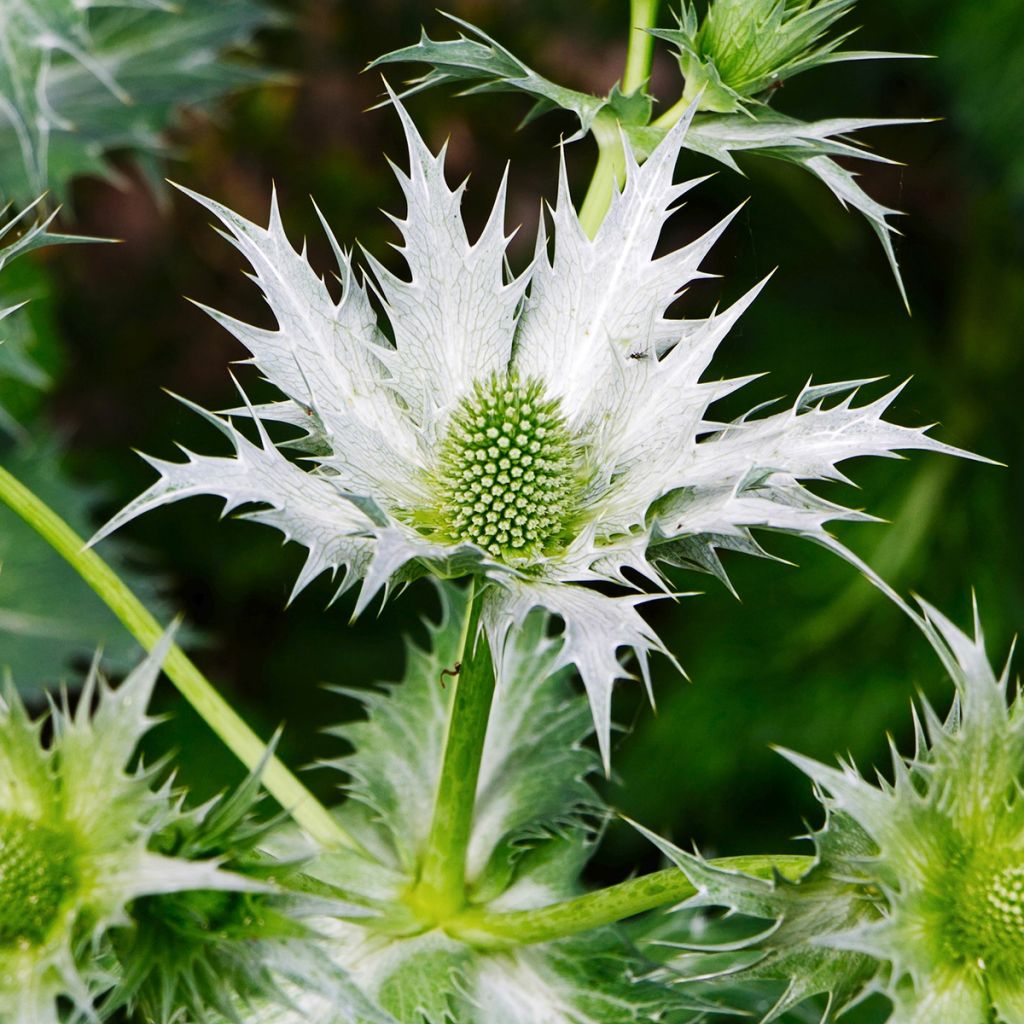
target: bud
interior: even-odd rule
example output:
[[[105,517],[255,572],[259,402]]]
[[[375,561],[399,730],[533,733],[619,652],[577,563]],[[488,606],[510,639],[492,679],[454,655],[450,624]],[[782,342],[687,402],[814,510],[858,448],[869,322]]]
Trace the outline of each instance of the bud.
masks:
[[[703,21],[699,20],[695,6],[684,0],[678,18],[679,28],[654,33],[676,44],[680,66],[685,82],[684,98],[692,100],[700,96],[700,110],[735,113],[753,102],[760,102],[787,78],[826,63],[857,58],[863,54],[840,54],[835,52],[850,32],[827,38],[828,29],[854,6],[854,0],[711,0]]]

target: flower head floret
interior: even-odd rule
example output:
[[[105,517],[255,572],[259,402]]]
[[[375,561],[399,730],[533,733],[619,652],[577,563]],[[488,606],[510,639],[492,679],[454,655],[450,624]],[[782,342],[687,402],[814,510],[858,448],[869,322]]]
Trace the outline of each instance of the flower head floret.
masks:
[[[575,444],[557,398],[547,399],[541,380],[520,381],[515,374],[475,383],[453,413],[439,451],[431,532],[450,543],[473,543],[499,561],[511,565],[525,565],[563,549],[571,539],[573,521],[582,498],[582,450]],[[430,524],[429,512],[423,523]]]
[[[858,383],[807,388],[791,410],[720,424],[709,408],[751,378],[701,381],[718,345],[754,297],[757,287],[728,309],[696,322],[669,318],[665,313],[688,283],[704,276],[698,266],[730,218],[686,246],[656,256],[663,225],[694,182],[673,183],[674,168],[688,124],[684,118],[641,166],[628,155],[626,183],[593,240],[582,230],[561,168],[553,255],[542,224],[533,263],[519,277],[507,274],[503,187],[480,237],[470,242],[460,214],[461,189],[447,187],[443,153],[431,153],[396,99],[409,147],[409,172],[397,172],[408,206],[400,227],[408,276],[402,277],[367,256],[390,330],[385,332],[350,256],[331,237],[343,287],[338,301],[286,236],[275,200],[266,229],[201,196],[249,262],[278,322],[277,331],[258,328],[211,311],[252,352],[252,361],[286,396],[281,401],[207,418],[231,440],[233,458],[189,454],[184,464],[151,459],[161,478],[102,529],[100,537],[147,510],[197,493],[219,494],[230,508],[255,504],[248,517],[275,527],[310,550],[295,591],[325,571],[344,573],[341,590],[362,578],[357,614],[381,589],[422,575],[477,576],[482,584],[482,620],[496,652],[534,606],[545,607],[565,620],[564,663],[577,666],[587,687],[607,763],[613,681],[624,675],[619,650],[633,649],[646,678],[648,652],[664,648],[635,608],[648,594],[606,595],[579,584],[599,582],[667,588],[656,563],[692,566],[723,575],[715,548],[761,552],[749,531],[756,526],[811,537],[851,557],[823,529],[828,520],[871,518],[814,496],[800,481],[844,478],[836,464],[859,455],[889,455],[898,448],[951,449],[915,430],[882,419],[896,392],[858,408],[852,404]],[[305,431],[309,470],[289,459],[264,427],[270,419]],[[252,417],[257,441],[242,433],[230,416]]]

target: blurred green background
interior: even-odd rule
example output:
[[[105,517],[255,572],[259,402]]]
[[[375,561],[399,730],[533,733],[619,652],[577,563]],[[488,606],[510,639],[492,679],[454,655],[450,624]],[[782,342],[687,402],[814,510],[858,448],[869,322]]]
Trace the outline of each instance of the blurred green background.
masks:
[[[814,180],[793,167],[753,157],[743,161],[746,179],[687,154],[681,174],[719,173],[690,197],[671,234],[692,238],[745,198],[752,198],[706,265],[723,276],[690,289],[679,310],[700,317],[717,301],[730,302],[775,266],[779,273],[723,347],[712,371],[724,375],[771,371],[736,397],[734,412],[779,395],[792,398],[809,376],[820,382],[883,375],[913,379],[893,411],[902,423],[940,422],[938,436],[1008,464],[1000,468],[927,456],[850,468],[863,493],[844,496],[893,522],[844,530],[841,537],[904,591],[915,589],[966,625],[974,586],[997,661],[1024,619],[1020,396],[1024,379],[1020,326],[1024,321],[1024,14],[1020,0],[862,1],[855,14],[858,47],[932,53],[936,60],[850,64],[817,71],[787,84],[775,105],[801,118],[855,115],[943,118],[935,124],[876,130],[870,141],[906,167],[860,166],[871,195],[907,212],[898,251],[914,312],[908,318],[873,233]],[[656,663],[656,715],[636,687],[619,687],[616,777],[604,787],[616,808],[680,842],[722,854],[782,850],[815,812],[807,783],[769,748],[779,743],[825,759],[849,750],[862,765],[883,762],[887,729],[906,747],[910,738],[909,701],[922,689],[945,711],[950,688],[914,627],[836,558],[808,544],[767,537],[768,548],[800,566],[728,559],[740,602],[709,578],[680,574],[679,589],[706,589],[704,596],[648,606],[651,620],[687,668],[691,683]],[[155,196],[126,161],[122,186],[79,181],[63,223],[76,231],[124,239],[120,246],[75,246],[42,256],[54,285],[35,303],[52,387],[44,414],[67,444],[70,475],[102,493],[78,521],[97,523],[149,484],[153,474],[131,449],[173,458],[173,442],[213,452],[218,436],[160,389],[166,388],[213,409],[236,401],[226,369],[242,348],[182,296],[270,325],[269,315],[234,250],[211,230],[201,209],[170,190]],[[293,21],[259,36],[260,58],[293,79],[252,89],[219,106],[216,116],[182,116],[170,176],[257,219],[265,217],[273,181],[295,240],[307,235],[316,266],[331,266],[309,197],[314,195],[341,241],[357,239],[384,259],[396,232],[378,209],[401,209],[399,190],[382,154],[404,159],[397,119],[387,110],[368,111],[382,92],[378,75],[359,71],[377,54],[415,41],[423,22],[435,37],[451,31],[429,1],[381,0],[362,4],[316,1],[282,6]],[[338,753],[322,727],[359,711],[321,684],[364,685],[399,675],[402,635],[436,604],[426,583],[351,627],[351,596],[327,609],[333,588],[323,579],[284,609],[302,554],[265,527],[218,519],[219,502],[202,498],[151,514],[123,533],[137,563],[197,630],[199,663],[262,733],[286,722],[282,753],[297,766]],[[414,116],[434,146],[450,137],[450,178],[473,174],[465,205],[470,224],[481,225],[506,160],[512,162],[509,222],[523,224],[511,255],[520,264],[529,257],[540,197],[553,198],[559,137],[575,130],[568,116],[552,115],[514,132],[530,103],[514,95],[461,99],[439,90],[409,101]],[[452,0],[447,9],[474,22],[543,73],[574,87],[604,93],[621,74],[628,4],[623,0],[582,4],[551,0]],[[234,762],[168,688],[161,700],[174,717],[153,736],[156,748],[179,747],[182,779],[204,793],[238,774]],[[590,870],[595,883],[657,865],[657,855],[625,825],[613,824]],[[664,52],[657,57],[652,89],[670,103],[678,95],[674,61]],[[588,140],[567,150],[573,180],[582,196],[595,154]],[[309,782],[326,795],[334,783],[328,772],[313,772]],[[98,642],[111,628],[101,620],[88,627]],[[250,394],[261,388],[242,367]]]

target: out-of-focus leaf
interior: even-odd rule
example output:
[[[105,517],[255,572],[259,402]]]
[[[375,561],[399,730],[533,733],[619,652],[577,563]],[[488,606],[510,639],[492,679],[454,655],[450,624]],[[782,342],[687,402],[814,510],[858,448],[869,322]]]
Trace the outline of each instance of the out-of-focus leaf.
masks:
[[[0,195],[26,202],[48,188],[63,196],[71,179],[83,174],[112,175],[104,156],[113,149],[130,149],[144,157],[167,149],[163,134],[182,107],[207,102],[237,88],[267,77],[263,70],[225,55],[249,43],[258,29],[276,20],[271,10],[259,0],[184,0],[176,4],[51,0],[5,0],[0,19]]]

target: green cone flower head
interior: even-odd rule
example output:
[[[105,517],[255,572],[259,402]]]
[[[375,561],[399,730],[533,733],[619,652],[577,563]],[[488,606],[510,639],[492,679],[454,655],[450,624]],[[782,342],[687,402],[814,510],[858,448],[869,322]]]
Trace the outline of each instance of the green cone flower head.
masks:
[[[114,926],[127,923],[126,906],[141,895],[189,889],[247,888],[248,883],[221,872],[214,863],[193,863],[148,852],[148,839],[173,813],[164,790],[154,791],[151,771],[129,769],[137,743],[152,723],[145,711],[166,648],[166,642],[116,690],[109,688],[94,664],[73,714],[66,706],[54,709],[48,723],[30,718],[11,684],[0,706],[0,1019],[7,1024],[57,1024],[59,998],[68,1000],[88,1016],[96,992],[107,984],[93,954],[100,939]],[[40,737],[45,723],[52,729],[52,740],[45,744]]]
[[[869,783],[851,764],[834,769],[790,752],[785,755],[813,779],[829,814],[825,828],[815,835],[817,864],[800,883],[766,882],[715,869],[705,861],[659,842],[701,891],[692,905],[716,905],[776,922],[746,947],[755,953],[753,964],[733,977],[785,980],[787,988],[768,1021],[813,994],[827,993],[831,1016],[875,990],[884,993],[893,1003],[889,1024],[1024,1024],[1024,702],[1018,692],[1007,704],[1008,670],[997,676],[986,657],[980,626],[970,637],[927,604],[920,623],[956,685],[957,696],[944,723],[926,702],[917,725],[917,751],[907,760],[894,752],[892,779]],[[676,962],[680,970],[700,960],[689,953]]]
[[[858,52],[835,52],[851,33],[827,36],[833,25],[853,8],[855,0],[710,0],[703,20],[699,19],[695,5],[683,0],[676,30],[657,30],[656,34],[677,44],[680,67],[685,79],[685,96],[692,100],[701,94],[701,110],[734,112],[759,99],[793,75],[827,63],[881,55]]]
[[[867,518],[810,493],[802,479],[844,479],[836,464],[857,455],[887,455],[902,447],[952,451],[916,429],[893,425],[882,418],[896,391],[864,406],[852,405],[858,382],[807,387],[792,409],[720,424],[710,410],[715,401],[739,389],[752,378],[701,381],[715,350],[759,289],[702,321],[671,319],[666,311],[689,282],[705,276],[698,267],[730,218],[687,245],[656,256],[663,227],[683,195],[698,183],[672,180],[689,121],[680,121],[642,166],[627,156],[627,181],[593,240],[584,232],[570,198],[564,165],[559,180],[553,255],[542,223],[533,261],[520,276],[508,275],[503,186],[481,236],[470,242],[460,212],[462,188],[447,187],[443,155],[431,152],[396,99],[409,147],[409,173],[397,172],[408,205],[399,220],[407,278],[367,257],[376,283],[362,283],[350,255],[331,239],[341,268],[342,297],[336,298],[286,236],[275,201],[266,229],[201,196],[253,268],[279,329],[260,329],[211,311],[253,354],[253,362],[286,396],[282,401],[232,412],[255,419],[258,441],[251,441],[231,420],[203,413],[228,437],[237,454],[229,459],[190,454],[183,464],[150,459],[161,478],[106,525],[98,538],[152,508],[203,492],[222,496],[230,508],[256,503],[250,518],[275,527],[310,550],[295,591],[326,571],[343,573],[342,590],[362,579],[357,614],[381,591],[429,573],[448,578],[474,574],[482,587],[482,621],[499,655],[508,635],[538,605],[565,621],[564,661],[577,667],[588,691],[606,764],[610,756],[611,689],[624,672],[618,653],[631,648],[646,679],[648,653],[664,647],[639,613],[638,579],[666,593],[658,563],[690,566],[725,577],[715,549],[763,553],[749,531],[761,527],[813,538],[852,559],[823,529],[827,520]],[[308,455],[303,467],[283,454],[296,438],[273,443],[263,420],[300,428]],[[370,290],[379,293],[393,339],[379,325]],[[584,585],[598,581],[634,591],[611,596]]]

